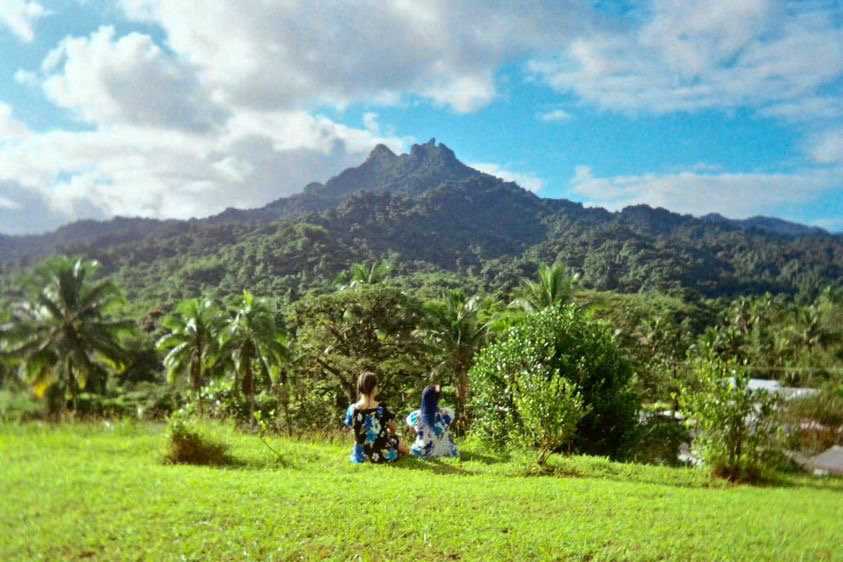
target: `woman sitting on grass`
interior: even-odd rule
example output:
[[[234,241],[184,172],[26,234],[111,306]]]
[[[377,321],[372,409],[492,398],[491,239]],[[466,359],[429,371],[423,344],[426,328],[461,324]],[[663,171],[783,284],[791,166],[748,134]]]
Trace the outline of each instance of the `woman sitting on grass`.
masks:
[[[408,426],[416,432],[416,439],[410,450],[413,455],[422,458],[430,458],[448,456],[459,456],[458,450],[450,435],[449,428],[454,417],[454,411],[449,408],[438,408],[441,386],[429,386],[423,391],[420,410],[413,411],[406,419]]]
[[[396,431],[395,415],[384,405],[376,401],[378,380],[374,373],[368,372],[360,375],[358,379],[357,388],[360,395],[359,401],[349,406],[345,419],[345,425],[353,430],[355,438],[355,443],[350,457],[351,463],[361,463],[365,462],[382,463],[395,461],[400,456],[408,453],[406,446],[400,444]]]

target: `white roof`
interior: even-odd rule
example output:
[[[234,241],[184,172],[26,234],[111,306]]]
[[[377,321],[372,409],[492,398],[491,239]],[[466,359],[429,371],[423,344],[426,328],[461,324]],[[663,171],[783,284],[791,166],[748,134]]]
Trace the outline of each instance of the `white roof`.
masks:
[[[751,378],[747,387],[751,390],[764,390],[768,392],[781,395],[784,399],[788,400],[810,396],[817,394],[819,391],[813,388],[795,387],[784,387],[778,380],[761,379]]]

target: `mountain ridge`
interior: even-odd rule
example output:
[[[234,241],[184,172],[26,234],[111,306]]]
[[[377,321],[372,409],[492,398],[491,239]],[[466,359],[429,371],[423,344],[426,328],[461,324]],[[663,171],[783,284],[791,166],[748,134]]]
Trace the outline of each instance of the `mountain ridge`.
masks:
[[[732,296],[741,294],[814,292],[827,285],[840,286],[843,275],[843,237],[811,231],[803,235],[783,234],[711,217],[707,220],[644,205],[634,205],[615,212],[562,199],[543,198],[511,182],[474,170],[459,161],[449,148],[432,140],[400,156],[378,145],[364,162],[322,183],[311,183],[303,192],[252,210],[228,210],[214,217],[189,221],[119,218],[103,223],[82,220],[42,237],[0,238],[0,278],[5,279],[42,256],[59,252],[100,260],[104,273],[115,277],[133,301],[160,304],[210,291],[219,295],[237,294],[247,287],[257,293],[294,296],[311,289],[324,290],[335,276],[352,262],[388,260],[403,274],[438,275],[482,284],[487,291],[509,290],[523,275],[532,275],[535,262],[562,260],[581,275],[585,287],[624,292],[663,290],[706,296]]]
[[[302,192],[274,200],[264,206],[252,209],[229,208],[211,217],[181,221],[174,219],[163,220],[134,217],[115,217],[108,221],[83,220],[74,222],[47,233],[28,235],[0,235],[0,261],[30,261],[75,245],[94,242],[123,241],[161,235],[169,231],[182,229],[192,224],[210,224],[266,222],[289,218],[297,218],[335,208],[351,195],[360,191],[391,192],[417,197],[441,185],[471,178],[484,178],[489,180],[494,177],[464,165],[448,146],[431,139],[426,143],[413,145],[409,153],[397,155],[383,144],[375,146],[365,161],[358,166],[345,169],[324,183],[313,182],[305,186]],[[775,218],[759,216],[746,219],[729,219],[714,212],[697,218],[705,223],[725,225],[746,230],[753,229],[788,236],[831,235],[825,230]],[[634,204],[614,213],[598,207],[589,207],[592,216],[618,216],[622,221],[634,216],[650,221],[653,227],[664,230],[671,225],[679,224],[692,215],[681,215],[665,209]],[[586,214],[581,204],[564,199],[535,198],[543,200],[549,209]]]

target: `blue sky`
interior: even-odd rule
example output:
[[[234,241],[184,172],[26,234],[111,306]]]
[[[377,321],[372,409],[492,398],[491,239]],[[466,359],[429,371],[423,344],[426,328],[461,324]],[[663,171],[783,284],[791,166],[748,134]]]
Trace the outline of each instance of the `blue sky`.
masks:
[[[737,219],[763,213],[843,232],[843,7],[840,2],[745,0],[618,2],[527,2],[366,0],[354,2],[262,2],[171,0],[3,0],[0,4],[0,233],[42,232],[77,219],[132,215],[182,218],[211,215],[229,206],[255,207],[300,190],[310,180],[323,180],[360,161],[380,141],[401,152],[432,137],[450,146],[464,162],[523,185],[545,197],[562,197],[615,210],[639,202],[697,215],[715,212]]]

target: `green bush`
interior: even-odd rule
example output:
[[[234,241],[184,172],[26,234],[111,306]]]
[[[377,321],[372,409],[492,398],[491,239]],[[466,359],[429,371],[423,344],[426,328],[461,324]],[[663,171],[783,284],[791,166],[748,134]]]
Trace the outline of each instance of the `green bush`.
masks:
[[[514,402],[522,423],[513,430],[512,438],[529,444],[538,450],[537,463],[543,465],[550,454],[564,445],[572,438],[578,423],[585,414],[582,399],[573,383],[561,376],[551,376],[540,370],[522,374],[514,388]]]
[[[693,358],[692,362],[694,378],[691,385],[683,385],[679,399],[679,403],[689,428],[695,433],[693,448],[717,476],[733,480],[753,480],[759,477],[768,460],[775,456],[775,413],[777,397],[763,390],[752,391],[749,387],[750,373],[734,359],[727,361],[715,356]]]
[[[5,422],[20,422],[39,418],[43,416],[45,411],[44,404],[35,399],[29,392],[17,392],[5,390],[0,390],[0,421]]]
[[[472,431],[485,442],[495,446],[508,444],[513,429],[523,428],[523,420],[515,400],[516,390],[520,380],[530,373],[545,373],[547,377],[562,377],[577,387],[586,413],[578,422],[571,443],[574,449],[584,453],[605,455],[617,458],[628,454],[630,439],[636,433],[638,400],[630,388],[632,370],[630,364],[613,340],[611,326],[568,306],[547,308],[522,320],[513,327],[506,338],[489,345],[480,352],[470,374],[472,389],[471,411],[474,417]]]
[[[231,464],[234,460],[229,454],[229,446],[208,435],[193,419],[176,413],[170,419],[168,430],[168,451],[165,457],[165,462],[174,464],[219,465]]]

